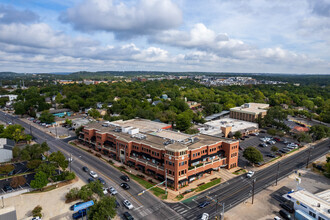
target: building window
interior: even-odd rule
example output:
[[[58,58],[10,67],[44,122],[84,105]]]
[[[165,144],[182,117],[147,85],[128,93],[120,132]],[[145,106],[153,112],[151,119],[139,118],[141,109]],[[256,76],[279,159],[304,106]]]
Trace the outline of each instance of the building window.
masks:
[[[314,218],[316,218],[316,214],[311,211],[309,211],[309,215],[313,217]]]
[[[319,220],[326,220],[324,218],[319,216],[318,219]]]

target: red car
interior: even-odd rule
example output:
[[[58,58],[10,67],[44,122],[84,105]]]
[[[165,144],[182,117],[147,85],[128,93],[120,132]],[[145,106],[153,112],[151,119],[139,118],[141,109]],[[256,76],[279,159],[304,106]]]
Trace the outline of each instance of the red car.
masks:
[[[280,138],[273,138],[275,141],[280,142],[281,141]]]

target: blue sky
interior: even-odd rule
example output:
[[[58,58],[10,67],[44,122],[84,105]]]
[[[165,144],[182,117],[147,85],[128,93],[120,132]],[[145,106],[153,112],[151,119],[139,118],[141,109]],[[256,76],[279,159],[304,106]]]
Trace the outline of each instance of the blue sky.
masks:
[[[57,72],[114,70],[183,71],[242,72],[275,73],[313,73],[330,74],[330,0],[222,0],[104,0],[68,0],[64,1],[50,0],[0,0],[0,71],[31,72]]]

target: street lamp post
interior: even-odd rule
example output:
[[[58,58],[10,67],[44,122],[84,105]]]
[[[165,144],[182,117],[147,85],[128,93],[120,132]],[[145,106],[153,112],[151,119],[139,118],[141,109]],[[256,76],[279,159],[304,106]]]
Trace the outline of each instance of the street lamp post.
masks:
[[[253,181],[252,188],[253,186],[252,191],[252,205],[254,203],[254,199],[255,185],[256,179],[254,179]]]
[[[276,180],[276,184],[275,184],[277,187],[278,177],[279,173],[280,161],[278,163],[277,169]]]
[[[308,166],[310,159],[311,151],[313,148],[312,146],[309,150],[307,161],[306,166],[307,169],[308,167]]]

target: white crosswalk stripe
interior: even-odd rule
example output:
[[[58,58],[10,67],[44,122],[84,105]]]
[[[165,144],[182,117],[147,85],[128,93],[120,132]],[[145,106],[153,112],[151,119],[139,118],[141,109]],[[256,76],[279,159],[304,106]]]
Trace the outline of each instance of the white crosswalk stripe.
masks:
[[[176,212],[180,212],[186,209],[184,207],[180,207],[182,208],[176,210]]]
[[[182,215],[188,211],[187,209],[179,213],[180,214]]]

